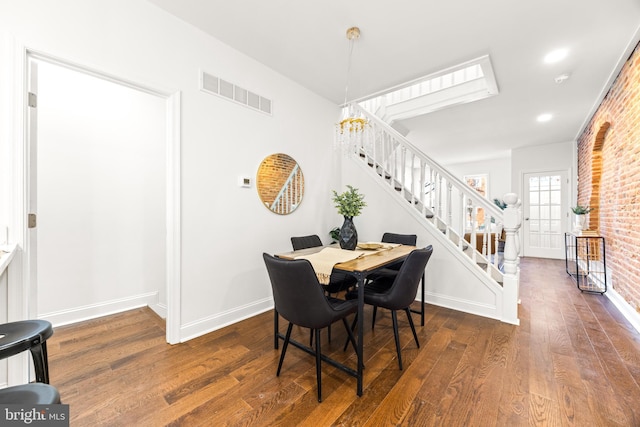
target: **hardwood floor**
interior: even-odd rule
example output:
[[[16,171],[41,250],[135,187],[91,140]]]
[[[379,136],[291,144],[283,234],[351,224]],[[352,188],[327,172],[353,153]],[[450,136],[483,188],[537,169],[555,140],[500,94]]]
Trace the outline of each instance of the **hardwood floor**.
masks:
[[[363,397],[356,397],[356,379],[324,363],[322,371],[323,403],[317,403],[314,357],[292,347],[288,350],[280,378],[275,375],[279,354],[273,347],[271,311],[173,347],[165,343],[163,322],[149,309],[140,309],[57,329],[48,342],[51,382],[59,388],[64,403],[70,404],[71,426],[206,426],[229,425],[334,426],[387,425],[414,426],[640,426],[640,335],[628,324],[605,296],[581,293],[564,272],[564,261],[523,258],[521,262],[521,326],[517,326],[429,305],[424,328],[416,324],[421,345],[417,350],[405,317],[399,314],[404,371],[398,370],[389,311],[379,309],[374,332],[370,331],[371,310],[365,310],[365,372]],[[331,343],[323,342],[323,352],[354,367],[356,358],[351,348],[343,352],[345,333],[340,323],[333,326]],[[309,330],[293,329],[298,339],[307,343]]]

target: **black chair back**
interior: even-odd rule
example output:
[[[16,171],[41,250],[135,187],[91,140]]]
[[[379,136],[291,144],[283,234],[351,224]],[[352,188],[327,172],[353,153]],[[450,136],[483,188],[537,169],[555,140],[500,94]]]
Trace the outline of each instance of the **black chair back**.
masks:
[[[433,252],[433,247],[430,245],[425,248],[413,250],[404,261],[390,289],[383,294],[379,295],[378,305],[392,310],[402,310],[410,306],[416,297],[418,287],[427,264]]]
[[[263,257],[271,281],[276,311],[288,321],[297,325],[313,329],[321,329],[331,324],[335,319],[335,311],[329,303],[319,282],[311,264],[308,260],[287,260],[274,257],[264,252]]]
[[[406,234],[401,234],[391,233],[385,232],[382,237],[382,243],[394,243],[413,246],[416,246],[417,239],[417,235],[413,234],[412,235]]]
[[[307,236],[291,237],[291,241],[292,245],[294,251],[304,249],[315,247],[322,246],[321,240],[318,235],[309,235]]]

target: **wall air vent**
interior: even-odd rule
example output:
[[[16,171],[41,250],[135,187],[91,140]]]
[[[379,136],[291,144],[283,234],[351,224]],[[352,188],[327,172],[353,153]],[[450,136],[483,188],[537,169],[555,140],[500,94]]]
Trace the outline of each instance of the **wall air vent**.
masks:
[[[272,113],[272,101],[257,94],[213,75],[201,71],[200,80],[200,90],[204,92],[216,95],[258,111],[271,115]]]

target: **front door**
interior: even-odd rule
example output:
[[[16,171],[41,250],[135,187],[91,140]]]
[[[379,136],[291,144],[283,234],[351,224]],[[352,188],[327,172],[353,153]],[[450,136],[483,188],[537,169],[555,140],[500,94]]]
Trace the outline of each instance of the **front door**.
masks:
[[[523,256],[560,259],[564,258],[564,232],[566,228],[568,213],[567,208],[568,204],[567,199],[568,175],[567,171],[552,171],[550,172],[530,173],[524,174],[523,227]]]

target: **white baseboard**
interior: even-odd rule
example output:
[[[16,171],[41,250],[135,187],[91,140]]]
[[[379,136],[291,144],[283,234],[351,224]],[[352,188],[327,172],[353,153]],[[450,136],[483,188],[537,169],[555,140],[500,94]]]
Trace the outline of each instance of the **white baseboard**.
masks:
[[[186,324],[181,326],[180,337],[180,342],[185,342],[189,340],[206,334],[254,316],[274,308],[273,298],[269,297],[262,300],[226,311],[215,315]]]
[[[162,307],[158,302],[158,291],[145,294],[132,296],[125,298],[114,300],[53,312],[41,314],[38,318],[50,321],[54,327],[66,325],[96,318],[129,310],[141,307],[148,306],[158,313],[162,311]],[[166,308],[164,317],[166,318]]]
[[[613,289],[609,288],[605,293],[608,298],[618,309],[634,328],[640,333],[640,314],[618,293]]]
[[[157,304],[149,305],[149,306],[159,317],[166,320],[167,314],[167,308],[166,304],[155,303]]]
[[[426,292],[425,298],[425,302],[429,304],[453,310],[471,314],[492,319],[501,320],[499,315],[498,308],[495,304],[487,304],[479,303],[476,301],[464,299],[449,295],[438,294],[431,292]]]

